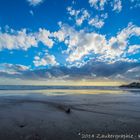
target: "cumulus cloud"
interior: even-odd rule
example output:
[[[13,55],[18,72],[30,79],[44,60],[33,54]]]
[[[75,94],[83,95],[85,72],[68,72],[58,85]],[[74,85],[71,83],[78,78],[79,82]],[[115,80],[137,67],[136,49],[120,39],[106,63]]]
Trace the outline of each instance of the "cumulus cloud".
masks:
[[[78,15],[80,12],[80,10],[76,10],[74,9],[70,6],[68,7],[67,8],[68,13],[72,16],[78,16]]]
[[[16,31],[12,30],[11,32],[7,31],[4,33],[0,32],[0,50],[7,49],[12,50],[16,49],[25,50],[29,49],[31,47],[38,47],[38,43],[40,42],[42,43],[49,48],[52,48],[53,44],[59,42],[57,43],[62,42],[66,45],[67,49],[64,51],[67,55],[67,56],[66,60],[68,64],[72,64],[74,63],[78,65],[76,66],[83,66],[85,63],[84,59],[86,59],[85,57],[89,56],[89,58],[94,58],[97,60],[104,62],[112,63],[118,61],[136,62],[138,60],[127,58],[126,55],[131,55],[139,52],[139,45],[135,44],[130,45],[129,39],[133,36],[140,36],[140,27],[136,26],[131,23],[127,26],[127,27],[118,32],[117,35],[112,37],[108,39],[105,35],[94,32],[87,32],[84,30],[77,31],[74,27],[71,27],[67,25],[62,25],[61,23],[60,30],[53,32],[51,32],[45,29],[40,28],[38,32],[32,32],[34,33],[29,32],[28,33],[26,29],[24,29],[20,31]],[[54,56],[50,56],[47,52],[46,55],[42,57],[42,56],[35,57],[34,63],[36,65],[34,66],[57,65],[57,63]]]
[[[107,2],[107,0],[89,0],[89,3],[91,7],[93,7],[98,10],[104,10],[104,7]]]
[[[104,51],[104,47],[103,47],[106,42],[105,36],[99,34],[92,32],[94,33],[86,33],[83,31],[78,32],[72,28],[65,25],[65,26],[62,27],[61,30],[64,34],[65,35],[65,39],[64,41],[65,43],[68,47],[67,51],[65,52],[69,54],[69,55],[67,59],[68,62],[73,62],[77,60],[81,60],[83,56],[87,55],[92,52],[97,53],[102,53],[99,51]]]
[[[39,32],[31,33],[27,33],[27,31],[28,30],[24,29],[20,31],[16,31],[12,30],[12,32],[6,32],[4,33],[0,32],[0,50],[5,49],[13,50],[16,49],[23,50],[27,50],[31,47],[37,47],[39,42],[41,42],[46,46],[50,48],[53,46],[53,40],[49,37],[51,37],[51,33],[47,30],[43,29],[39,29]]]
[[[96,57],[97,60],[110,62],[119,61],[117,60],[126,61],[134,61],[136,60],[131,60],[125,57],[125,53],[130,53],[128,42],[129,44],[129,39],[133,36],[140,36],[140,27],[134,26],[136,25],[129,24],[128,27],[125,28],[121,31],[115,36],[110,38],[111,39],[107,39],[106,36],[98,33],[93,32],[87,33],[85,31],[81,30],[82,31],[77,31],[73,28],[65,25],[63,26],[62,27],[60,31],[63,32],[63,37],[64,42],[67,46],[68,47],[66,51],[65,51],[68,55],[67,61],[72,63],[73,62],[77,61],[81,61],[85,56],[92,55],[92,57]],[[134,49],[138,49],[139,48],[135,46]]]
[[[90,16],[89,12],[85,9],[76,10],[71,7],[67,7],[68,14],[75,19],[76,23],[78,26],[82,25],[84,21],[88,20],[88,19]]]
[[[130,47],[129,45],[128,53],[131,54],[136,54],[140,52],[140,45],[131,45]]]
[[[138,0],[130,0],[131,4],[133,4],[130,8],[130,9],[139,8],[140,6],[140,1]]]
[[[26,29],[24,29],[22,30],[15,33],[17,34],[2,33],[0,33],[0,50],[5,49],[10,49],[8,50],[17,49],[21,49],[26,50],[32,46],[36,46],[35,47],[37,46],[37,42],[35,36],[31,33],[32,34],[27,34],[26,31]]]
[[[57,38],[60,42],[64,41],[65,37],[65,33],[63,31],[59,30],[60,31],[57,31],[53,33],[53,37]]]
[[[94,33],[88,33],[84,35],[84,33],[80,33],[79,35],[78,33],[78,41],[76,42],[76,46],[77,46],[70,54],[67,60],[67,61],[72,62],[77,60],[81,60],[83,56],[87,55],[91,53],[98,54],[103,53],[103,52],[105,48],[103,48],[103,44],[104,45],[106,41],[104,36]]]
[[[97,16],[96,16],[88,21],[88,24],[97,28],[99,28],[103,27],[105,22],[103,21],[109,16],[106,14],[102,14],[101,17]]]
[[[78,18],[76,19],[76,23],[77,25],[81,25],[84,21],[88,19],[90,16],[87,10],[83,10],[82,13],[82,15]]]
[[[105,5],[107,5],[113,8],[112,10],[115,11],[119,13],[122,9],[122,0],[114,0],[110,1],[106,0],[89,0],[89,2],[90,6],[95,8],[97,10],[104,10],[105,9]]]
[[[43,56],[44,57],[36,56],[34,57],[34,61],[33,62],[36,67],[43,66],[55,66],[59,64],[57,63],[54,55],[51,55],[46,52]]]
[[[38,41],[42,42],[44,45],[49,47],[50,49],[52,47],[54,42],[52,41],[54,40],[50,39],[51,35],[50,31],[49,31],[45,29],[41,29],[40,27],[38,34],[37,32],[37,37]]]
[[[60,42],[64,42],[67,47],[68,47],[66,51],[65,51],[68,55],[67,62],[71,62],[80,61],[86,56],[91,55],[96,58],[103,61],[116,61],[122,59],[120,60],[131,61],[127,58],[123,57],[127,54],[131,55],[137,53],[139,50],[139,45],[135,44],[131,45],[127,45],[129,44],[129,39],[133,36],[140,36],[140,27],[130,24],[125,28],[119,32],[116,36],[112,37],[109,39],[106,38],[106,36],[98,33],[92,32],[88,33],[83,30],[79,31],[77,31],[72,27],[65,25],[61,25],[61,29],[52,33],[49,31],[45,29],[39,29],[39,31],[38,32],[30,33],[25,29],[24,29],[20,31],[12,31],[11,33],[7,32],[4,33],[0,32],[0,50],[5,49],[13,50],[16,49],[26,50],[30,48],[31,47],[37,47],[39,42],[41,42],[46,46],[50,48],[52,47],[55,41],[56,37]],[[42,58],[42,63],[47,63],[43,60]]]
[[[105,20],[108,16],[108,15],[107,13],[99,15],[97,15],[93,17],[91,12],[88,12],[90,11],[83,8],[79,10],[75,10],[73,7],[69,7],[67,9],[69,15],[71,16],[69,17],[71,21],[72,19],[74,20],[76,25],[79,26],[80,26],[84,23],[89,24],[87,25],[94,26],[96,28],[100,29],[102,26],[103,28],[103,26],[105,22]]]
[[[112,5],[113,9],[113,11],[115,11],[120,12],[122,9],[122,1],[120,0],[114,0],[111,5]]]
[[[44,0],[27,0],[28,3],[32,6],[36,6],[42,3]]]
[[[128,52],[129,54],[130,50],[127,50],[128,42],[129,44],[129,39],[133,36],[140,36],[140,27],[138,27],[134,25],[133,25],[130,23],[127,28],[124,29],[118,33],[116,37],[113,37],[109,40],[108,45],[111,48],[109,53],[107,54],[111,57],[114,57],[115,55],[115,54],[119,56],[120,57],[124,52]]]

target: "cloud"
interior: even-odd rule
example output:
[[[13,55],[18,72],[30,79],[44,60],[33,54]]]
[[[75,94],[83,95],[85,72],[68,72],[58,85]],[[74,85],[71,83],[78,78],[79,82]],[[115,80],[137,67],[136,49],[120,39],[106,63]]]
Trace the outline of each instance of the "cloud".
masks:
[[[42,3],[43,3],[44,0],[27,0],[28,3],[32,6],[36,6]]]
[[[67,6],[67,9],[68,13],[72,16],[78,16],[78,15],[80,12],[80,10],[76,10],[69,6],[68,8]]]
[[[91,53],[99,54],[104,52],[101,51],[104,51],[104,48],[102,48],[106,41],[104,36],[94,33],[88,33],[84,35],[84,33],[80,33],[79,35],[78,33],[78,41],[76,43],[77,47],[72,51],[72,54],[71,52],[67,60],[67,61],[72,62],[77,60],[81,60],[83,56],[87,55]]]
[[[53,80],[57,79],[62,80],[62,79],[69,80],[83,80],[81,79],[92,80],[104,79],[111,80],[126,80],[131,81],[132,79],[134,80],[138,80],[140,77],[139,71],[140,69],[140,63],[127,62],[123,62],[121,61],[109,64],[105,62],[90,60],[90,61],[81,67],[73,67],[75,66],[68,68],[70,67],[60,66],[53,66],[48,68],[31,70],[27,68],[28,69],[22,70],[22,71],[17,68],[13,67],[15,66],[13,65],[8,68],[10,69],[6,68],[6,72],[4,72],[0,71],[1,78],[2,77],[18,78],[23,79],[38,79],[36,80],[43,79],[49,79]]]
[[[140,36],[140,27],[133,25],[130,23],[128,26],[119,32],[118,32],[116,36],[112,37],[109,39],[106,38],[106,36],[98,33],[92,32],[88,33],[83,30],[79,31],[77,31],[73,28],[66,25],[63,25],[60,30],[62,33],[63,31],[63,40],[67,47],[68,47],[66,51],[65,51],[68,55],[67,62],[74,63],[72,62],[81,61],[81,63],[85,56],[89,56],[89,55],[98,60],[102,61],[111,62],[111,63],[119,60],[124,61],[136,61],[134,58],[133,60],[126,57],[125,56],[126,53],[130,54],[129,45],[129,39],[133,36]],[[134,47],[135,49],[137,48],[135,47]]]
[[[65,51],[68,55],[67,62],[71,63],[77,61],[81,61],[86,56],[90,55],[98,60],[106,61],[111,62],[121,60],[130,61],[128,58],[124,57],[126,54],[131,55],[135,53],[140,50],[139,49],[139,45],[135,44],[131,45],[129,45],[129,39],[133,36],[140,36],[140,27],[136,26],[131,23],[126,27],[119,32],[118,31],[117,35],[107,39],[105,35],[94,32],[89,32],[89,33],[83,30],[78,31],[74,29],[74,28],[67,25],[62,25],[60,26],[60,30],[53,32],[51,32],[48,30],[40,28],[38,32],[29,32],[25,29],[18,31],[11,30],[9,33],[9,29],[4,33],[0,32],[0,50],[6,49],[13,50],[27,50],[32,47],[38,47],[38,43],[40,42],[42,43],[49,48],[53,47],[54,43],[57,43],[56,39],[58,39],[58,43],[63,41],[66,46],[67,46],[67,50]],[[42,58],[42,63],[44,62]]]
[[[131,80],[140,80],[140,66],[136,66],[136,67],[128,69],[124,74],[123,74],[125,78],[127,78]]]
[[[132,2],[132,7],[131,5],[130,9],[139,8],[140,6],[140,1],[138,0],[130,0],[131,4]]]
[[[105,49],[106,40],[104,35],[101,35],[93,32],[89,33],[86,33],[82,30],[79,32],[75,30],[71,27],[64,25],[61,29],[65,36],[65,40],[64,41],[67,47],[69,48],[66,51],[66,52],[68,55],[67,61],[69,62],[73,62],[79,60],[81,60],[83,56],[87,55],[91,53],[97,54],[104,53]]]
[[[3,74],[1,73],[6,74],[13,74],[11,75],[18,74],[23,74],[21,73],[29,70],[29,68],[30,67],[19,64],[13,64],[5,63],[1,63],[0,66],[0,73]]]
[[[83,10],[82,13],[82,15],[78,18],[76,20],[76,24],[80,26],[82,24],[84,24],[82,23],[90,17],[90,16],[87,10]]]
[[[31,9],[29,12],[33,17],[34,13]]]
[[[17,30],[16,34],[2,33],[0,33],[0,50],[5,49],[10,49],[8,50],[17,49],[21,49],[26,50],[32,46],[38,47],[37,46],[37,42],[35,36],[31,33],[32,34],[27,34],[26,31],[26,29],[22,29],[24,30],[18,31]]]
[[[127,50],[127,46],[129,47],[131,46],[128,46],[129,40],[132,36],[140,36],[140,27],[138,27],[129,23],[128,27],[124,29],[120,32],[118,34],[116,37],[111,37],[111,38],[108,42],[108,46],[110,46],[110,48],[111,48],[109,53],[107,54],[111,57],[114,57],[115,55],[115,54],[119,56],[120,57],[124,52],[129,53],[130,51],[131,50]]]
[[[36,67],[43,66],[57,66],[58,64],[56,61],[55,56],[53,55],[51,55],[46,52],[43,56],[44,57],[36,56],[34,57],[34,61],[33,62]]]
[[[67,7],[68,14],[72,17],[73,17],[76,22],[76,23],[78,26],[82,25],[84,21],[88,20],[88,19],[90,16],[89,12],[87,10],[83,8],[79,10],[76,10],[71,7]]]
[[[52,47],[54,42],[52,41],[54,40],[50,39],[51,35],[50,31],[49,31],[45,29],[41,29],[40,27],[39,32],[38,34],[37,32],[37,37],[38,41],[42,42],[44,45],[49,47],[50,49]]]
[[[131,45],[130,47],[129,45],[128,53],[131,54],[136,54],[140,52],[140,45]]]
[[[57,38],[60,42],[64,41],[65,37],[65,33],[63,31],[59,30],[60,31],[57,31],[53,33],[53,37]]]
[[[30,33],[25,29],[20,30],[22,31],[15,31],[11,29],[13,31],[2,33],[1,31],[0,34],[0,50],[6,49],[11,50],[17,50],[15,49],[22,50],[27,50],[32,47],[38,47],[38,43],[41,42],[46,46],[50,48],[53,46],[53,40],[51,38],[51,34],[48,30],[42,29],[40,27],[39,32]]]
[[[112,5],[113,9],[113,11],[115,11],[120,12],[122,9],[122,1],[120,0],[114,0],[111,5]]]
[[[98,10],[104,10],[104,7],[107,2],[107,0],[89,0],[89,3],[91,7],[93,7]]]
[[[70,7],[67,8],[68,14],[70,15],[69,19],[70,17],[70,20],[74,19],[75,23],[77,26],[81,26],[84,22],[89,25],[99,29],[99,28],[103,27],[103,26],[105,22],[104,23],[105,19],[109,16],[108,15],[107,13],[99,15],[97,15],[94,17],[93,18],[91,12],[88,12],[90,11],[83,8],[79,10],[75,10],[74,8]]]
[[[97,16],[96,16],[88,21],[88,24],[97,28],[99,28],[103,27],[105,22],[103,21],[109,16],[106,14],[102,14],[101,17]]]
[[[104,10],[105,9],[105,5],[107,5],[113,8],[112,10],[115,11],[119,13],[122,9],[122,1],[120,0],[114,0],[110,1],[106,0],[89,0],[89,2],[90,6],[96,9],[97,10]]]

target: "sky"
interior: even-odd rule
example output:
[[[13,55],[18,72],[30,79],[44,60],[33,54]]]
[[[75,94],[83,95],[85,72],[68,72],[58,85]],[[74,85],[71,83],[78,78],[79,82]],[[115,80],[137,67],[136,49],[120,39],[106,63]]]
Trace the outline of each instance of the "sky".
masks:
[[[123,82],[138,81],[140,80],[140,15],[139,17],[140,9],[140,0],[64,0],[11,0],[13,1],[5,0],[0,0],[0,84],[24,84],[28,83],[30,84],[39,83],[46,84],[59,84],[74,83],[74,81],[79,84],[95,85],[100,83],[104,86],[107,82],[110,85]]]

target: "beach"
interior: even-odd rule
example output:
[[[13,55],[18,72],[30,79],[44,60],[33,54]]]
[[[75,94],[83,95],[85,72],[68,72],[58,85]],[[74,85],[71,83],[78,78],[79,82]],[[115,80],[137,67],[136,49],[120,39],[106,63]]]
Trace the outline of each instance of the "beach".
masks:
[[[95,139],[106,139],[104,140],[113,139],[140,139],[140,90],[133,91],[125,90],[73,90],[62,90],[22,90],[1,90],[0,93],[0,140],[66,140]],[[69,113],[66,111],[70,109]]]

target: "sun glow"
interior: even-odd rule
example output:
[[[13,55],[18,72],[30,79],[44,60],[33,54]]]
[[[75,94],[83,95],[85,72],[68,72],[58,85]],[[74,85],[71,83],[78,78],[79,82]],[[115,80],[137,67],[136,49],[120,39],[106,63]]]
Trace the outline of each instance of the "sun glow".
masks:
[[[123,84],[124,84],[128,83],[124,81],[103,80],[100,79],[99,81],[99,79],[95,80],[57,80],[59,79],[55,80],[29,80],[13,79],[5,79],[7,78],[3,79],[3,80],[1,79],[0,83],[1,85],[5,85],[5,83],[8,85],[43,85],[56,86],[54,85],[59,86],[119,86]]]

